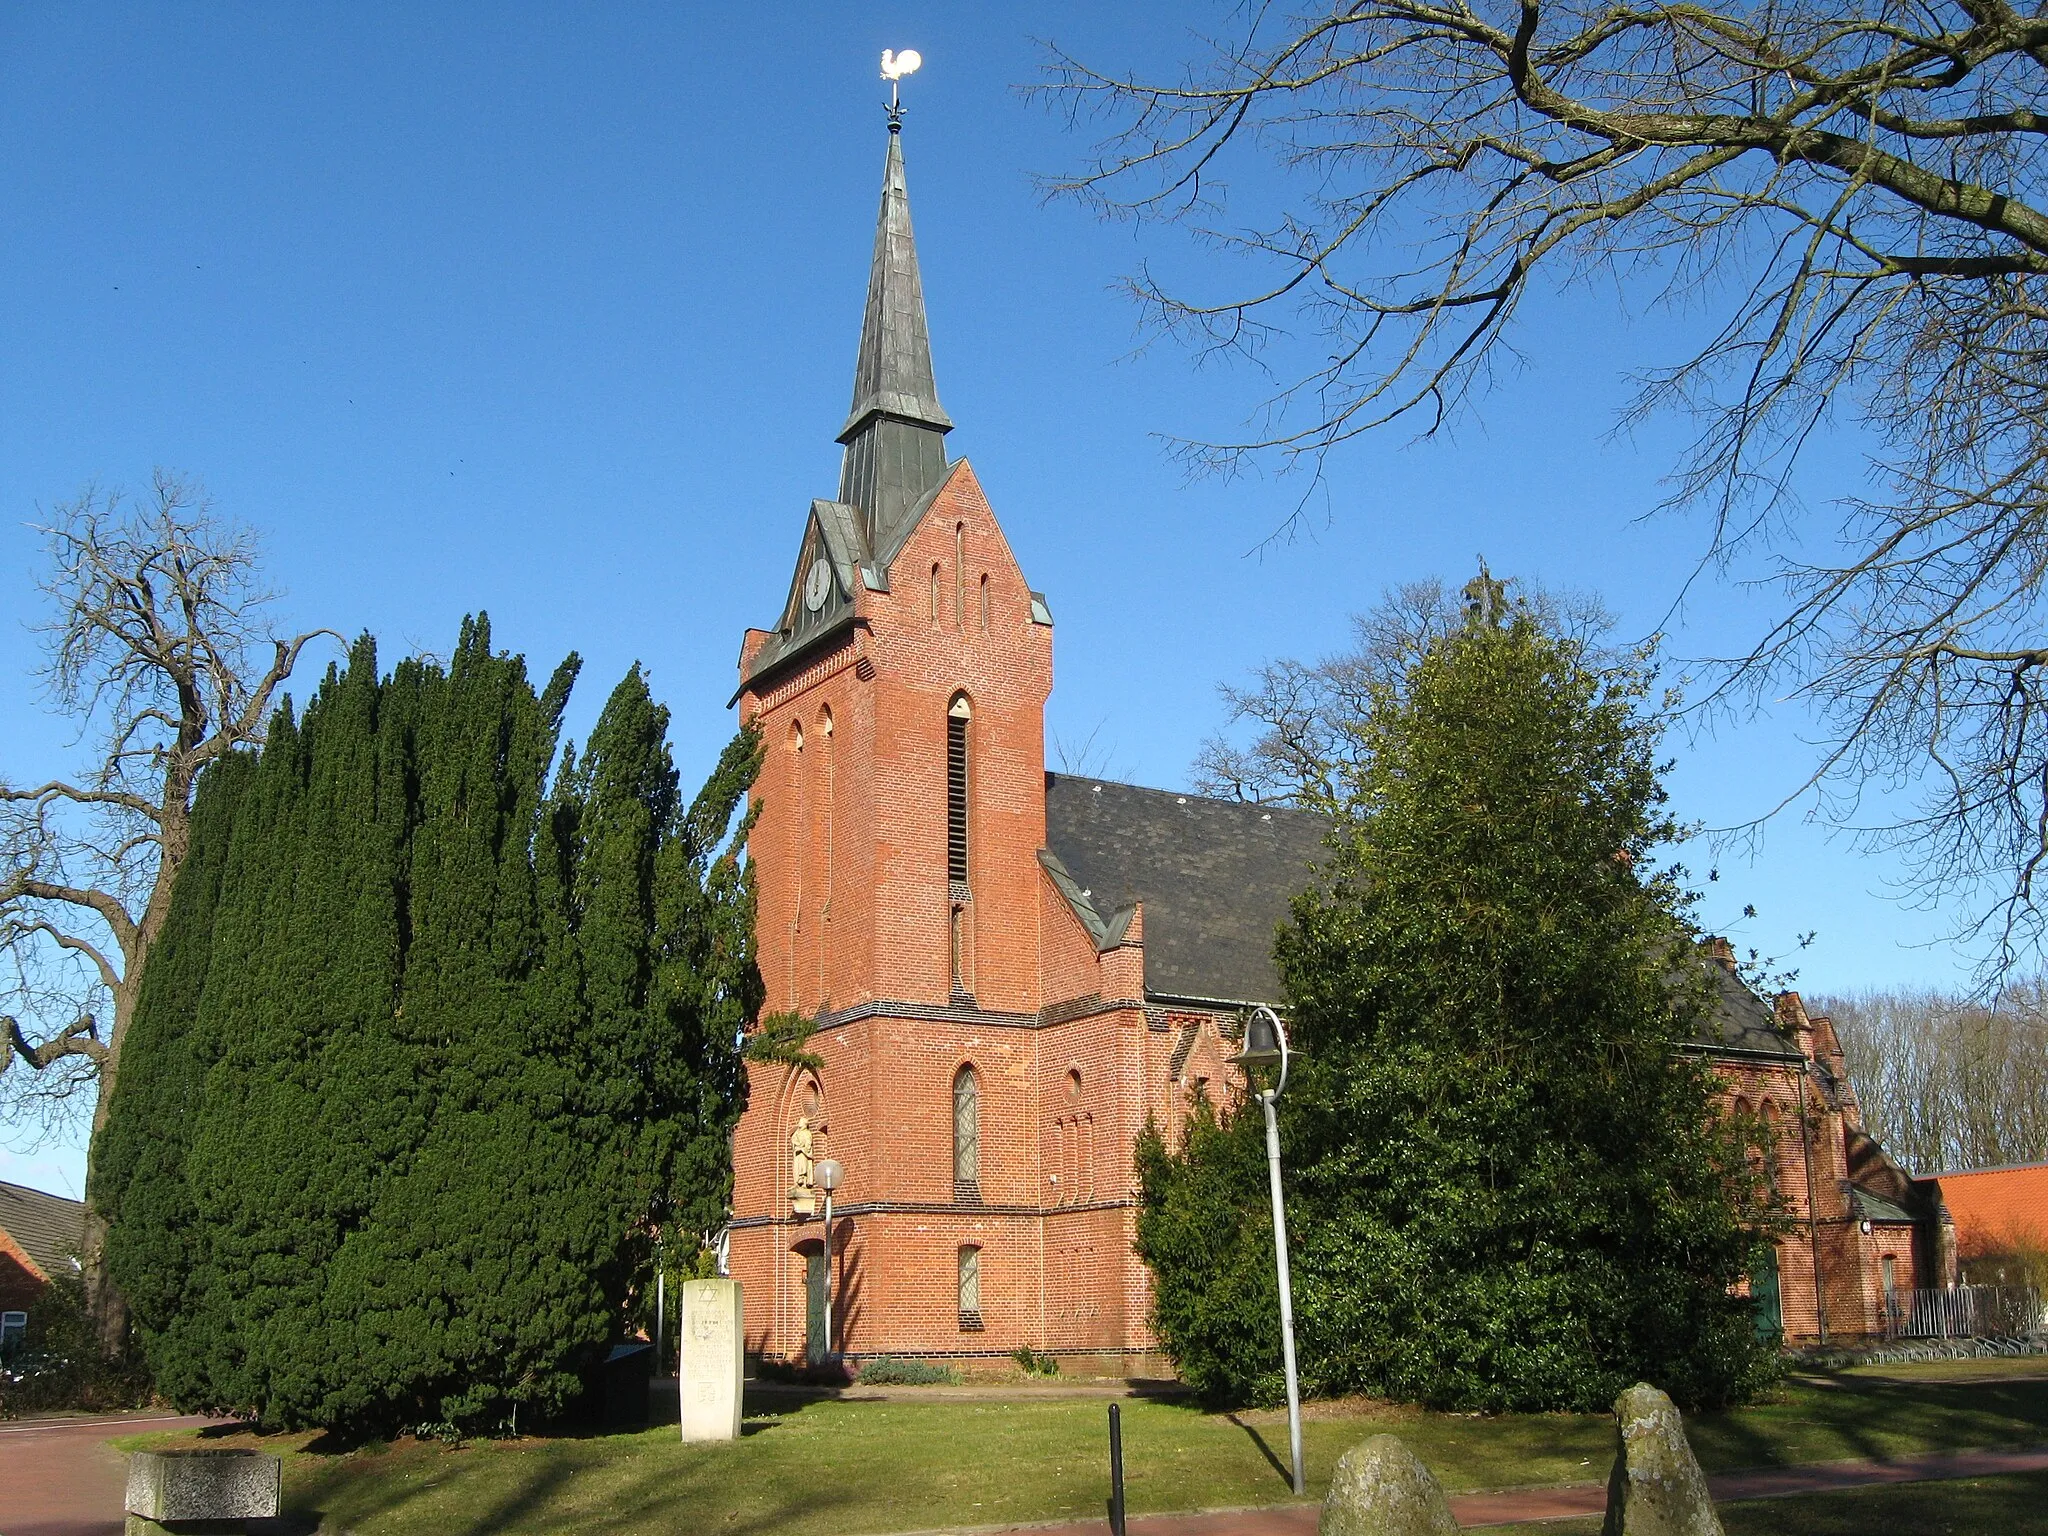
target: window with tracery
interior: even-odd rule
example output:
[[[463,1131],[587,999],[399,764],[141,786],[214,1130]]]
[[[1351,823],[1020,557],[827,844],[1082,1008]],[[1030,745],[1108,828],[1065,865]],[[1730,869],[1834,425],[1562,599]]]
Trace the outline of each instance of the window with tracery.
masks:
[[[972,1066],[963,1065],[956,1074],[953,1085],[953,1121],[954,1175],[956,1202],[979,1202],[979,1136],[980,1126],[978,1077]]]
[[[959,1325],[963,1331],[979,1331],[983,1330],[981,1284],[981,1248],[976,1245],[964,1245],[957,1252],[957,1278]]]

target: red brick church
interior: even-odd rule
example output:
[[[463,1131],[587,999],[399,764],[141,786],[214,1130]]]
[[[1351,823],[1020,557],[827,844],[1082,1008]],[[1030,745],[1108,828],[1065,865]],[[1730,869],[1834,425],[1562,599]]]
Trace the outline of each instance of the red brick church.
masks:
[[[1147,1278],[1134,1252],[1133,1144],[1149,1118],[1173,1126],[1196,1091],[1230,1081],[1233,1024],[1245,1004],[1278,999],[1270,945],[1290,895],[1307,884],[1324,827],[1313,815],[1047,773],[1043,713],[1052,685],[1053,615],[1020,566],[970,462],[948,458],[907,197],[899,121],[893,120],[837,498],[811,503],[780,619],[744,636],[737,701],[768,743],[750,852],[759,886],[759,950],[769,1009],[814,1018],[817,1069],[753,1064],[750,1105],[737,1132],[729,1272],[743,1283],[748,1352],[788,1360],[822,1353],[993,1356],[1031,1350],[1113,1358],[1149,1351]],[[1789,1037],[1768,1028],[1741,1060],[1759,1076],[1798,1070]],[[826,1244],[817,1166],[829,1158],[844,1170],[832,1210],[830,1339],[825,1338]],[[1787,1262],[1786,1321],[1799,1311]]]

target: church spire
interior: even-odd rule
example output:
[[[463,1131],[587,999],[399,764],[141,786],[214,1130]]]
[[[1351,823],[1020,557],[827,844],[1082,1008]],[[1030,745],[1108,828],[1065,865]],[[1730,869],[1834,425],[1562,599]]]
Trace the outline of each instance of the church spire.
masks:
[[[901,143],[901,109],[891,108],[882,198],[855,376],[852,412],[838,439],[845,447],[839,501],[861,508],[870,551],[884,565],[908,530],[909,515],[946,474],[943,437],[952,427],[937,398],[920,276],[911,223]]]

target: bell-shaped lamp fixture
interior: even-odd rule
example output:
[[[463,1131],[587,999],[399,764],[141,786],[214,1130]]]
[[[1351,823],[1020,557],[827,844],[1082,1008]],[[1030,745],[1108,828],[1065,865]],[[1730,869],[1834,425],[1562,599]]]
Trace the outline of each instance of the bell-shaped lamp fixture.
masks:
[[[1248,1070],[1257,1067],[1278,1067],[1283,1064],[1288,1053],[1283,1027],[1277,1015],[1269,1008],[1261,1006],[1252,1009],[1246,1020],[1243,1049],[1230,1060]]]

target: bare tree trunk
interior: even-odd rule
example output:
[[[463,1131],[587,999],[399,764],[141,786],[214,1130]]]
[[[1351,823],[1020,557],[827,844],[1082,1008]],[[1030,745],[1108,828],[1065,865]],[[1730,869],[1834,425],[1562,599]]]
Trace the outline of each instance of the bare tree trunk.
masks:
[[[279,639],[259,617],[270,596],[256,582],[256,549],[249,534],[216,521],[197,487],[159,470],[152,501],[138,509],[92,491],[64,509],[49,533],[54,568],[41,585],[57,611],[43,629],[50,647],[45,682],[57,706],[102,738],[98,760],[80,781],[0,787],[0,1004],[14,1003],[18,1013],[0,1013],[0,1117],[36,1104],[49,1114],[93,1091],[82,1264],[96,1335],[109,1356],[126,1350],[130,1310],[108,1268],[108,1224],[92,1181],[93,1157],[112,1110],[120,1061],[148,956],[167,919],[175,883],[189,846],[192,796],[205,766],[237,750],[260,746],[277,696],[304,646],[325,630]],[[103,1036],[94,1009],[109,1000],[110,1032]]]
[[[115,1014],[108,1055],[100,1066],[97,1098],[87,1150],[88,1181],[85,1191],[85,1220],[81,1252],[87,1306],[102,1355],[110,1360],[125,1355],[129,1343],[130,1309],[110,1271],[107,1250],[108,1225],[96,1206],[90,1175],[99,1139],[109,1117],[119,1066],[119,1051],[133,1008],[133,989],[125,985],[115,993]]]

